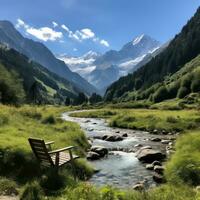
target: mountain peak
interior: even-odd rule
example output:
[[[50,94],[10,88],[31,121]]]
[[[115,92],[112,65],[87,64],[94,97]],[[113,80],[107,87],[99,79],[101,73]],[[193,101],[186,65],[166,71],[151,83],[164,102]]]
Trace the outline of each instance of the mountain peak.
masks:
[[[139,43],[144,37],[146,35],[143,34],[139,36],[135,38],[134,37],[132,44],[135,45]]]

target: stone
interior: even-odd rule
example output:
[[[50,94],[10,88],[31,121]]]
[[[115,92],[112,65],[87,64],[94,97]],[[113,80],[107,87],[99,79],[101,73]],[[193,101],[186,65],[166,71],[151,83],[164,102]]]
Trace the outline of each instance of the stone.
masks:
[[[163,183],[164,181],[164,177],[161,175],[157,173],[154,173],[153,178],[153,180],[157,183]]]
[[[125,133],[121,136],[124,137],[128,137],[128,135],[129,134]]]
[[[105,140],[107,140],[105,139],[109,136],[107,135],[102,135],[104,136],[100,139]]]
[[[154,168],[153,164],[147,164],[146,167],[147,170],[153,170]]]
[[[161,140],[161,143],[164,144],[168,144],[172,141],[170,140]]]
[[[120,133],[120,131],[116,131],[115,133]]]
[[[104,147],[100,146],[92,146],[90,150],[90,151],[94,152],[98,154],[102,157],[103,157],[108,154],[108,149]]]
[[[154,129],[153,132],[153,134],[158,134],[158,130],[156,129]]]
[[[161,162],[156,160],[157,161],[155,161],[151,164],[154,166],[158,165],[156,166],[162,166]]]
[[[135,147],[135,148],[144,146],[141,144],[137,144],[133,146]]]
[[[144,190],[144,184],[140,183],[139,183],[133,186],[134,191],[135,190],[140,191]]]
[[[159,151],[154,150],[150,149],[141,149],[143,150],[139,150],[136,154],[136,156],[138,159],[139,160],[145,163],[150,163],[156,160],[161,161],[159,160],[163,160],[166,156],[166,155]]]
[[[101,156],[97,153],[91,151],[87,153],[87,159],[90,160],[97,160],[101,158]]]
[[[160,142],[162,140],[159,138],[151,138],[151,141],[156,142]]]
[[[141,147],[140,150],[151,149],[153,148],[150,146],[143,146],[145,147]]]
[[[90,120],[86,120],[85,123],[87,123],[92,122]]]
[[[124,140],[122,139],[124,138],[118,135],[111,135],[109,136],[104,140],[112,142],[120,141]]]
[[[164,167],[163,166],[155,165],[154,167],[154,171],[159,174],[163,174],[164,170]]]
[[[167,134],[167,131],[166,130],[162,130],[162,134],[165,135]]]

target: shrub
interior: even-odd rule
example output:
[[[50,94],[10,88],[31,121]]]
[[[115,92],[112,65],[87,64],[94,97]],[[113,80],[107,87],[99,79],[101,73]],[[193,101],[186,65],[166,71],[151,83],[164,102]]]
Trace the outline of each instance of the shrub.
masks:
[[[192,81],[191,88],[192,92],[199,92],[200,90],[200,79],[195,79]]]
[[[20,200],[40,200],[44,199],[43,197],[43,193],[41,188],[39,184],[37,184],[39,183],[35,181],[27,184],[26,185],[22,194]]]
[[[181,87],[178,91],[177,97],[181,99],[185,97],[185,96],[189,94],[190,91],[185,87]]]
[[[60,190],[60,189],[65,187],[66,185],[67,179],[66,175],[68,173],[64,173],[66,174],[59,172],[58,174],[54,169],[49,169],[46,174],[42,176],[40,183],[41,187],[45,189],[45,191],[49,192],[52,191]]]
[[[44,119],[43,122],[45,124],[56,124],[56,120],[54,116],[52,115],[50,115]]]
[[[177,123],[179,121],[174,117],[170,116],[168,117],[167,117],[166,121],[170,123]]]
[[[12,180],[1,177],[0,178],[0,195],[10,195],[8,196],[13,195],[18,195],[17,186],[17,184],[13,181]]]
[[[153,98],[154,102],[160,102],[168,98],[168,91],[165,86],[161,86],[154,94]]]

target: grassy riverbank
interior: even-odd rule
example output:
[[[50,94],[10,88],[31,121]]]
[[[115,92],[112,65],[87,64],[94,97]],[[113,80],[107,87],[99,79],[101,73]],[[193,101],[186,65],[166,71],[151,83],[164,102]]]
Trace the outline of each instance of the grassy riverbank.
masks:
[[[113,109],[100,109],[96,110],[77,113],[73,113],[72,116],[78,117],[99,118],[104,118],[108,119],[110,126],[114,127],[134,129],[151,131],[155,129],[160,130],[165,130],[169,132],[172,131],[184,131],[196,129],[200,128],[200,112],[196,110],[163,110],[141,109],[118,109]]]
[[[59,176],[55,176],[52,172],[40,170],[38,165],[30,149],[27,139],[29,137],[34,137],[43,138],[47,141],[55,141],[54,149],[70,145],[74,145],[79,147],[77,153],[83,157],[88,145],[87,139],[77,124],[70,122],[65,122],[60,119],[61,113],[73,109],[68,107],[63,107],[43,106],[39,107],[25,106],[19,108],[0,105],[0,150],[1,154],[0,163],[0,195],[3,194],[19,192],[22,199],[31,200],[48,199],[65,200],[63,199],[75,200],[79,199],[86,200],[196,200],[200,199],[200,192],[194,188],[200,184],[200,155],[199,151],[200,141],[199,121],[200,115],[198,111],[192,110],[168,111],[157,110],[137,109],[105,109],[89,112],[77,113],[72,115],[87,117],[96,117],[107,118],[112,126],[115,121],[117,126],[121,126],[122,123],[124,128],[142,128],[146,127],[148,128],[154,124],[156,129],[164,129],[173,130],[174,127],[181,127],[184,133],[177,141],[175,154],[171,157],[166,165],[166,170],[165,175],[168,182],[160,187],[143,192],[138,192],[131,190],[119,190],[108,187],[100,188],[96,188],[87,183],[82,181],[89,177],[93,172],[84,159],[79,160],[76,164],[77,166],[76,170],[79,180],[74,181],[72,177],[72,173],[70,165],[60,171]]]

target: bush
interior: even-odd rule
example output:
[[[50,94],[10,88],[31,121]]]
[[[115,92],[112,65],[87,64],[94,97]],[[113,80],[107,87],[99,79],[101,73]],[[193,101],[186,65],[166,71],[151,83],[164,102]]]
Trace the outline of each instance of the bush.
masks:
[[[56,120],[54,116],[52,115],[50,115],[44,119],[43,122],[45,124],[56,124]]]
[[[68,184],[66,184],[67,180],[66,172],[65,174],[60,172],[58,173],[53,169],[49,169],[46,174],[42,176],[40,183],[41,187],[45,189],[44,190],[48,192],[55,191],[59,190],[63,188]]]
[[[199,92],[200,90],[200,79],[195,79],[192,81],[191,88],[192,92]]]
[[[185,96],[189,94],[190,91],[185,87],[181,87],[178,91],[177,97],[181,99],[185,97]]]
[[[40,200],[44,199],[43,197],[43,193],[41,188],[39,184],[37,183],[39,182],[33,181],[35,182],[28,183],[25,187],[20,199],[21,200]]]
[[[153,99],[155,103],[160,102],[164,100],[169,98],[168,95],[168,91],[165,86],[161,86],[154,94]]]
[[[14,195],[18,195],[17,186],[17,184],[13,181],[12,180],[1,177],[0,178],[0,195],[10,195],[8,196]]]
[[[166,121],[170,123],[177,123],[179,121],[174,117],[170,116],[168,117],[167,117]]]

